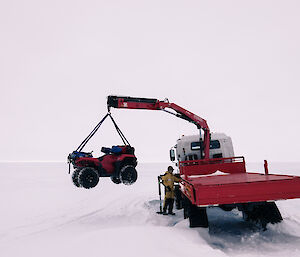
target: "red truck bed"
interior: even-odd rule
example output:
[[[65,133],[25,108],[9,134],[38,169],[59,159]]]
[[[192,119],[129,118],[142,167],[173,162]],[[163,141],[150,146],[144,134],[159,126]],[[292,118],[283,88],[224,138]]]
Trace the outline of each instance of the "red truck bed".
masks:
[[[180,171],[185,179],[182,183],[182,192],[190,199],[192,203],[200,206],[240,203],[270,201],[285,199],[300,198],[300,177],[284,175],[278,175],[255,173],[247,173],[245,167],[245,162],[243,157],[234,157],[232,158],[218,159],[207,161],[202,160],[196,161],[192,161],[180,162]],[[224,175],[212,175],[217,170],[224,172]]]

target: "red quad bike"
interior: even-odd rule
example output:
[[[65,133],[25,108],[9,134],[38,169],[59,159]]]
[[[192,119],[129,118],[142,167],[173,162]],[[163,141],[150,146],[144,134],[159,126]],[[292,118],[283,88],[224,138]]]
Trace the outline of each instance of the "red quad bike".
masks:
[[[138,176],[136,171],[137,159],[134,153],[134,149],[129,143],[112,118],[110,113],[108,113],[81,144],[77,149],[68,155],[69,171],[70,174],[70,166],[72,163],[74,170],[72,176],[72,180],[75,186],[89,189],[95,187],[99,181],[99,177],[110,177],[112,181],[117,184],[122,183],[126,185],[130,185],[136,182]],[[98,158],[94,158],[91,152],[82,152],[82,149],[99,128],[108,115],[112,119],[117,131],[124,143],[124,145],[113,146],[112,148],[102,147],[101,151],[105,154]]]

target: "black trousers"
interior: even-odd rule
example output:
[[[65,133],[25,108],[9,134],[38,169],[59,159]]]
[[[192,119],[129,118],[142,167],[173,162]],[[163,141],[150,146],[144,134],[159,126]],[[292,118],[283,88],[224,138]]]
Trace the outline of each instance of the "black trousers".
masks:
[[[168,208],[168,213],[172,213],[173,209],[174,202],[174,198],[165,198],[163,209],[163,212],[166,212]]]

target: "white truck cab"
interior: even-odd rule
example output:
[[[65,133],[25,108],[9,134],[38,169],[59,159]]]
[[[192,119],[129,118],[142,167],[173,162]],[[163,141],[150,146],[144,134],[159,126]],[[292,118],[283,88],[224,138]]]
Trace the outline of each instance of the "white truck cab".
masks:
[[[176,156],[178,161],[194,160],[203,159],[203,136],[200,141],[200,135],[193,135],[183,136],[177,140],[177,144],[173,147],[176,149]],[[231,138],[223,133],[211,133],[210,146],[209,154],[209,158],[222,158],[233,157],[234,153],[233,146]],[[171,149],[170,154],[171,160],[175,158],[175,154],[173,149]]]

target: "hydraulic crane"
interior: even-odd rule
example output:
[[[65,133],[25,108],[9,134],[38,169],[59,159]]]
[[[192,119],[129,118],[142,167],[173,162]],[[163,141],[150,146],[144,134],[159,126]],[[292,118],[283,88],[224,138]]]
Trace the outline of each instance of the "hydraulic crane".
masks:
[[[132,109],[160,110],[161,110],[192,123],[196,125],[199,130],[199,140],[202,140],[201,135],[201,130],[205,131],[204,132],[204,143],[203,150],[200,146],[201,157],[202,155],[205,160],[209,158],[210,133],[210,130],[207,124],[206,120],[187,110],[173,103],[170,103],[167,98],[163,102],[156,99],[144,98],[129,97],[115,96],[108,96],[107,104],[109,111],[111,107],[117,108]],[[170,111],[169,109],[175,111],[175,113]]]

